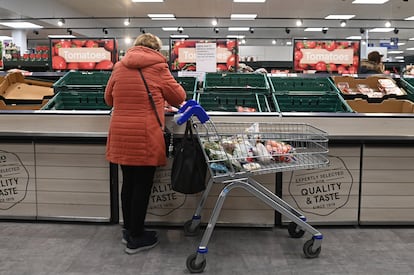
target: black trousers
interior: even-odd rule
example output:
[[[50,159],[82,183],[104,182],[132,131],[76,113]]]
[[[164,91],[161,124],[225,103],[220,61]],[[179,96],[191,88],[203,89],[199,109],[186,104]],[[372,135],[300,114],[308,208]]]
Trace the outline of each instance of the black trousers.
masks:
[[[143,234],[145,218],[147,210],[153,182],[156,166],[129,166],[121,165],[123,179],[121,193],[122,210],[124,223],[124,228],[127,229],[132,237],[137,237]]]

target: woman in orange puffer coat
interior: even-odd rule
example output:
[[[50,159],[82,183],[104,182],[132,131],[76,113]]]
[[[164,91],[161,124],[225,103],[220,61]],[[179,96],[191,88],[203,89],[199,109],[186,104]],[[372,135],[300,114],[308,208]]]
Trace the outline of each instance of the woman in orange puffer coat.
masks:
[[[136,39],[133,47],[129,49],[124,57],[115,65],[105,91],[105,102],[113,108],[107,142],[106,158],[111,162],[121,165],[123,178],[121,196],[124,225],[122,241],[127,245],[125,251],[129,254],[154,247],[158,242],[156,232],[144,230],[144,223],[156,167],[166,165],[166,151],[163,133],[149,99],[147,91],[138,69],[141,69],[156,106],[157,112],[163,126],[165,122],[164,113],[165,100],[174,107],[180,104],[185,100],[186,95],[185,91],[180,84],[176,82],[169,69],[165,58],[159,51],[162,45],[160,39],[152,34],[147,33],[141,35]]]

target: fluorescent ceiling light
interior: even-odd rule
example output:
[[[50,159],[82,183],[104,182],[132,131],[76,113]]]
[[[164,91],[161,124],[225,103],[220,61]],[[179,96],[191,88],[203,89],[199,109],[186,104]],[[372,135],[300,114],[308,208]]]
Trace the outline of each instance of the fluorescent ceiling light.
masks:
[[[414,47],[409,47],[411,48],[406,48],[406,50],[411,50],[409,51],[414,50]]]
[[[396,50],[394,51],[388,51],[387,54],[400,54],[404,52],[402,51],[400,51]]]
[[[178,31],[178,27],[162,27],[162,30],[165,31]]]
[[[132,0],[132,2],[147,2],[145,3],[154,2],[164,2],[164,0]]]
[[[254,20],[257,16],[257,14],[231,14],[231,20]]]
[[[70,38],[76,38],[76,36],[72,35],[48,35],[49,38],[63,38],[61,39]]]
[[[363,39],[362,38],[361,36],[348,36],[350,37],[346,37],[346,39],[359,40]]]
[[[28,22],[0,22],[1,25],[7,26],[12,28],[21,29],[30,29],[43,28],[43,26],[35,24]]]
[[[414,16],[411,16],[404,19],[405,20],[414,20]]]
[[[245,38],[245,35],[227,35],[226,38],[230,38],[243,39]]]
[[[369,32],[390,32],[394,30],[394,28],[373,28],[375,29],[370,29]]]
[[[398,46],[402,46],[406,44],[405,42],[398,42],[397,44]]]
[[[189,35],[184,35],[180,34],[182,35],[170,35],[170,38],[189,38]]]
[[[228,31],[248,31],[251,29],[248,27],[230,27],[229,26]]]
[[[174,20],[176,19],[174,14],[148,14],[149,17],[153,20]]]
[[[287,45],[292,45],[292,42],[291,41],[287,41],[286,44]]]
[[[241,3],[263,3],[267,1],[265,0],[233,0],[233,2],[238,3],[236,2]]]
[[[308,28],[304,29],[304,31],[309,32],[315,32],[319,31],[319,32],[323,30],[328,30],[328,28],[316,27],[310,27],[312,28]]]
[[[414,40],[414,36],[413,38],[409,38],[408,40],[413,41]]]
[[[397,56],[393,58],[403,60],[404,58],[404,56]]]
[[[344,19],[344,20],[353,18],[354,17],[356,16],[354,15],[329,15],[324,18],[326,19]]]
[[[355,0],[351,3],[354,4],[383,4],[389,1],[390,0]]]

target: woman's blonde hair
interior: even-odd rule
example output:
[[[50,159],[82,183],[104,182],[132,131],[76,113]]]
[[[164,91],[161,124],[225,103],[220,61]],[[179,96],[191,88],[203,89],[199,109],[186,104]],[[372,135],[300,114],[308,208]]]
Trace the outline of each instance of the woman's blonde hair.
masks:
[[[144,46],[158,51],[160,50],[162,46],[162,42],[159,37],[156,36],[150,33],[144,33],[146,34],[142,34],[137,37],[134,43],[134,46]]]

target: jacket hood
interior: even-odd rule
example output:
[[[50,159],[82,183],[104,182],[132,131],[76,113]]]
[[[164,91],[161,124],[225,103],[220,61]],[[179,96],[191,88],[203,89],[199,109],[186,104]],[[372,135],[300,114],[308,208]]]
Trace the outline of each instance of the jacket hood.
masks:
[[[129,68],[143,68],[154,65],[160,63],[166,63],[166,58],[159,52],[144,46],[134,46],[128,50],[125,56],[120,60],[124,65]]]

